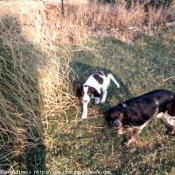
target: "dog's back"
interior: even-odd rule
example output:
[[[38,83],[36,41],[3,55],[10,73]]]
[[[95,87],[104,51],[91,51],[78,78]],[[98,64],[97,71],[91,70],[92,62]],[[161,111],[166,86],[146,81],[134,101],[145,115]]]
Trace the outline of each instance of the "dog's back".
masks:
[[[167,104],[168,104],[173,100],[171,99],[175,99],[175,94],[167,90],[156,90],[152,91],[143,95],[133,98],[130,99],[121,104],[127,111],[128,118],[131,118],[133,121],[136,120],[140,121],[141,123],[155,117],[160,113],[164,113],[167,109]]]

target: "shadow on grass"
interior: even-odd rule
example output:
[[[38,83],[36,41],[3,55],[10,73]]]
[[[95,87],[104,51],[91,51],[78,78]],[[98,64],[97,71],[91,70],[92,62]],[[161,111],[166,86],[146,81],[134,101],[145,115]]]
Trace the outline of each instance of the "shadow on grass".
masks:
[[[39,104],[42,101],[38,87],[37,74],[36,68],[41,65],[38,64],[34,65],[35,64],[30,57],[31,52],[42,53],[38,50],[35,50],[34,46],[23,38],[21,32],[21,27],[19,22],[17,18],[13,16],[9,16],[6,18],[1,19],[0,34],[0,98],[1,102],[0,109],[1,112],[0,121],[0,169],[6,171],[26,171],[30,174],[34,174],[34,171],[40,170],[42,171],[46,171],[45,162],[45,148],[44,143],[43,128],[40,116],[40,111]],[[13,47],[11,47],[5,43],[8,36],[10,41],[11,35],[20,36],[20,42],[13,41]],[[9,32],[9,36],[5,35]],[[14,172],[8,172],[11,174]]]
[[[71,65],[73,69],[77,74],[79,77],[79,79],[76,79],[73,83],[74,91],[76,91],[76,88],[84,83],[88,77],[97,71],[103,71],[111,73],[120,85],[120,88],[117,87],[111,79],[111,81],[110,85],[108,89],[108,93],[106,102],[104,103],[106,104],[101,104],[99,105],[100,107],[99,113],[103,113],[104,112],[104,108],[109,109],[107,108],[112,107],[109,102],[111,98],[115,99],[119,102],[122,102],[123,100],[123,95],[131,97],[133,97],[128,88],[124,84],[122,81],[123,80],[116,75],[117,74],[112,73],[112,71],[104,67],[100,67],[100,66],[93,67],[85,63],[77,61],[73,61],[71,64]],[[122,97],[121,95],[122,93]]]

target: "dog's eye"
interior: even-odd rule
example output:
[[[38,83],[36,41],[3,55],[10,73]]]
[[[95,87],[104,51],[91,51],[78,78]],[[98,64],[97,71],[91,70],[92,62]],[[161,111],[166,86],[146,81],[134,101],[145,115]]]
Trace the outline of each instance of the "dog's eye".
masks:
[[[111,113],[111,117],[113,120],[115,116],[114,112],[112,115]]]
[[[116,115],[120,118],[123,118],[123,113],[119,113]]]

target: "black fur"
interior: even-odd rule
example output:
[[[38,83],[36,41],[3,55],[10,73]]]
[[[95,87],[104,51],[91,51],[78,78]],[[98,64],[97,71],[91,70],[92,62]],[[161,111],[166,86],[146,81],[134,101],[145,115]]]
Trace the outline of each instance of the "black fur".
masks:
[[[107,122],[112,122],[113,126],[117,127],[118,129],[122,128],[122,132],[125,133],[124,130],[128,130],[128,128],[132,129],[133,131],[133,128],[137,128],[137,132],[141,131],[143,125],[147,122],[156,117],[158,114],[167,112],[171,116],[175,115],[175,95],[174,93],[167,90],[155,90],[150,92],[134,98],[132,98],[111,108],[103,114]],[[139,128],[142,127],[141,129]]]

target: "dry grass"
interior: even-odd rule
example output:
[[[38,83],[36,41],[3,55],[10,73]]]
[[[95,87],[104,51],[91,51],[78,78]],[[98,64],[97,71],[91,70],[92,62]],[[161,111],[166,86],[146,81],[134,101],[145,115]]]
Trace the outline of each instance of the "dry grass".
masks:
[[[9,170],[17,170],[29,168],[31,170],[38,168],[43,166],[44,159],[44,153],[40,154],[40,147],[43,149],[49,147],[45,141],[44,138],[48,139],[47,128],[49,124],[48,121],[48,117],[52,118],[56,115],[63,113],[67,116],[65,112],[70,106],[75,106],[75,99],[73,96],[73,88],[70,81],[74,79],[75,75],[69,64],[71,60],[70,54],[66,47],[56,40],[54,31],[52,30],[53,37],[47,34],[48,26],[43,24],[45,20],[38,15],[39,11],[36,5],[21,1],[15,2],[11,2],[3,3],[0,10],[2,12],[0,15],[0,48],[1,52],[0,57],[0,77],[1,81],[0,86],[0,98],[1,104],[0,109],[1,113],[0,120],[0,139],[1,149],[0,160],[1,162],[0,169]],[[30,162],[30,158],[36,154],[39,154],[43,156],[37,156],[35,162]],[[36,162],[42,157],[42,163],[36,166]],[[40,9],[42,14],[44,12]]]
[[[10,8],[10,14],[14,12],[13,8],[19,9],[22,6],[21,10],[15,11],[20,15],[20,20],[23,26],[22,32],[27,40],[37,43],[42,43],[44,38],[46,37],[46,40],[52,40],[47,42],[52,43],[55,39],[65,43],[78,44],[82,44],[84,40],[85,40],[93,36],[97,37],[101,37],[110,36],[127,42],[131,42],[133,38],[133,34],[137,31],[143,32],[148,34],[152,34],[161,30],[165,30],[168,28],[167,22],[175,20],[175,5],[172,4],[170,8],[163,8],[157,9],[149,7],[149,13],[145,13],[144,8],[144,4],[137,4],[128,11],[125,7],[124,1],[120,1],[116,4],[108,4],[104,5],[97,2],[89,3],[85,4],[65,3],[64,8],[64,17],[62,16],[61,5],[60,3],[54,4],[48,4],[44,5],[35,1],[23,1],[21,6],[21,3],[14,3],[14,5],[9,4],[10,7],[7,11],[8,12]],[[49,34],[49,38],[47,37]]]
[[[125,4],[121,1],[123,3],[111,4],[113,5],[108,4],[104,5],[97,2],[92,3],[88,4],[73,5],[69,4],[65,4],[64,13],[65,18],[62,18],[61,14],[62,14],[60,6],[46,6],[46,9],[49,9],[47,15],[50,20],[55,22],[55,24],[51,26],[60,26],[58,33],[58,38],[62,39],[64,43],[66,39],[70,44],[82,44],[83,40],[87,39],[92,36],[97,37],[105,37],[109,36],[128,42],[132,41],[133,37],[133,33],[137,31],[143,32],[148,34],[152,34],[161,30],[166,30],[167,28],[166,23],[167,19],[171,18],[171,20],[175,20],[175,6],[173,5],[167,9],[163,8],[157,9],[149,7],[149,13],[145,13],[144,8],[142,4],[136,4],[136,6],[131,8],[128,12],[125,7]],[[51,29],[50,34],[51,36],[52,34]]]

